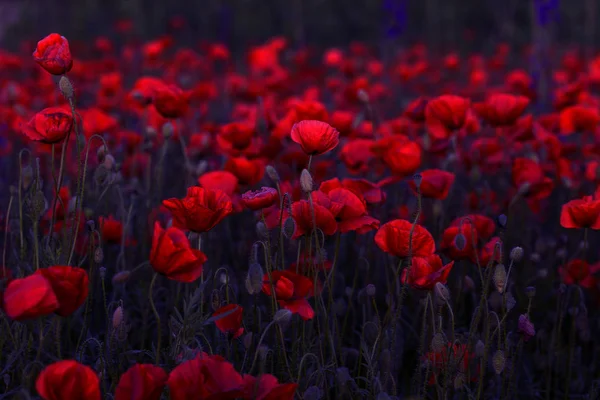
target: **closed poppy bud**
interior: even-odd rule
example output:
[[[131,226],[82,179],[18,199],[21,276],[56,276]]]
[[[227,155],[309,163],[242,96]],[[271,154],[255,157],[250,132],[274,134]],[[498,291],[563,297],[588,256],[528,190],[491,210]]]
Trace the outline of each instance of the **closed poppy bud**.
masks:
[[[283,231],[284,235],[287,239],[291,239],[294,235],[296,231],[296,225],[295,221],[292,217],[288,217],[284,222],[283,227]]]
[[[519,262],[523,258],[524,252],[522,247],[517,246],[511,250],[509,257],[512,260],[510,261]]]
[[[36,380],[36,390],[43,400],[60,400],[64,399],[77,400],[101,400],[101,395],[99,383],[99,378],[93,369],[74,360],[62,360],[49,365],[39,374]]]
[[[121,325],[123,321],[124,317],[123,309],[120,305],[114,312],[112,318],[112,323],[113,329],[118,329]]]
[[[160,367],[149,364],[136,364],[124,373],[121,377],[115,391],[115,400],[159,400],[167,382],[168,376],[166,372]]]
[[[443,351],[445,347],[447,342],[444,336],[441,332],[437,332],[432,338],[430,346],[432,351],[436,353],[439,353]]]
[[[268,165],[267,167],[266,165],[265,171],[267,175],[274,183],[278,183],[280,180],[279,174],[278,173],[274,167],[270,165]]]
[[[12,320],[23,320],[36,318],[50,314],[56,311],[60,305],[49,281],[42,276],[36,274],[20,279],[16,279],[10,282],[4,292],[4,311]]]
[[[260,292],[262,288],[263,283],[262,279],[264,274],[264,272],[261,266],[258,262],[254,262],[250,264],[246,280],[246,288],[250,294],[255,294]]]
[[[62,76],[59,81],[59,88],[64,97],[68,100],[72,100],[74,96],[74,91],[73,86],[71,82],[66,76]]]
[[[440,282],[437,282],[434,287],[434,294],[439,303],[444,303],[450,300],[450,294],[448,289],[445,285]]]
[[[498,264],[494,270],[493,279],[494,284],[499,293],[503,293],[504,289],[505,289],[507,276],[506,270],[504,265],[502,264]]]
[[[60,35],[57,33],[53,33],[39,41],[33,55],[34,60],[48,72],[54,75],[63,75],[71,70],[73,63],[68,41],[65,37]]]
[[[256,225],[256,232],[261,239],[267,239],[269,236],[269,232],[264,222],[260,221],[258,221]]]
[[[39,112],[26,124],[21,127],[22,133],[31,140],[41,142],[47,144],[53,144],[58,143],[64,140],[71,130],[73,126],[73,118],[70,112],[66,112],[63,108],[57,107],[50,107]]]
[[[492,365],[494,370],[497,375],[501,374],[505,367],[506,359],[503,351],[501,350],[497,350],[494,354],[492,358]]]
[[[313,191],[313,181],[312,177],[310,173],[307,169],[303,169],[301,173],[300,180],[300,185],[301,187],[304,192],[309,193]]]

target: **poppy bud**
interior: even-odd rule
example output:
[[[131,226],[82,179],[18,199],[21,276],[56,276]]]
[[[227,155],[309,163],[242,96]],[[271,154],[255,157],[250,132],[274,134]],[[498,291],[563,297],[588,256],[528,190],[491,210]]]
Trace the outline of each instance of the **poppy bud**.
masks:
[[[273,320],[282,327],[287,327],[287,326],[291,320],[292,314],[290,310],[282,308],[275,313],[273,317]]]
[[[418,190],[420,187],[422,182],[422,178],[421,174],[416,174],[413,176],[413,180],[416,187]]]
[[[503,351],[499,349],[495,353],[492,358],[492,365],[494,370],[497,375],[501,374],[505,367],[505,363],[506,361],[505,356]]]
[[[301,188],[305,193],[309,193],[313,191],[313,181],[312,177],[310,173],[307,169],[303,169],[301,173],[300,180],[300,184]]]
[[[454,244],[456,248],[460,251],[462,251],[465,249],[466,245],[466,240],[465,236],[461,233],[459,233],[455,236],[454,240]]]
[[[521,247],[517,246],[518,247],[514,247],[511,251],[509,257],[513,262],[518,262],[522,259],[524,254],[524,250]]]
[[[112,325],[114,330],[118,329],[121,325],[123,321],[124,316],[123,313],[123,309],[120,305],[114,312],[112,318]]]
[[[33,174],[33,169],[31,165],[27,165],[21,169],[22,188],[25,189],[29,188],[33,180],[34,172]]]
[[[174,132],[174,128],[171,122],[166,122],[162,127],[162,134],[165,139],[169,139],[173,136]]]
[[[94,252],[94,262],[97,264],[101,264],[104,259],[104,253],[102,248],[101,247],[97,247]]]
[[[505,228],[507,223],[507,217],[505,214],[501,214],[497,217],[497,221],[500,227]]]
[[[242,341],[245,348],[248,349],[250,348],[252,344],[252,340],[253,336],[252,332],[249,332],[245,335],[244,336]]]
[[[528,298],[532,298],[535,296],[536,292],[536,288],[531,286],[527,286],[525,290],[526,295]]]
[[[444,303],[450,299],[450,294],[448,289],[445,285],[440,282],[437,282],[434,287],[434,294],[436,298],[439,302],[443,304]]]
[[[129,271],[122,271],[115,274],[112,279],[112,283],[115,284],[125,283],[129,278],[131,274]]]
[[[268,165],[265,170],[265,171],[267,175],[272,181],[276,183],[280,181],[280,178],[278,173],[274,167],[270,165]]]
[[[365,287],[366,292],[367,296],[371,297],[375,296],[376,292],[376,288],[375,285],[371,284],[370,284]]]
[[[368,103],[370,99],[368,94],[365,90],[361,89],[359,89],[356,94],[358,100],[363,103]]]
[[[478,357],[482,357],[485,349],[485,347],[484,343],[480,340],[478,340],[475,346],[475,355]]]
[[[256,232],[261,239],[266,239],[269,237],[269,233],[267,228],[264,222],[260,221],[256,223]]]
[[[499,293],[503,293],[504,290],[506,285],[506,281],[507,275],[505,267],[503,264],[497,264],[493,275],[493,281],[496,288]]]
[[[528,316],[526,314],[522,314],[519,318],[518,323],[518,330],[523,336],[523,341],[527,341],[534,336],[535,336],[535,329],[533,324],[530,320]]]
[[[439,353],[443,351],[447,341],[445,340],[444,336],[440,331],[433,336],[430,344],[431,350],[435,353]]]
[[[249,294],[255,294],[259,293],[262,289],[264,272],[261,265],[256,262],[250,264],[246,280],[246,288]]]
[[[467,275],[465,275],[463,282],[464,282],[464,286],[465,291],[469,291],[474,289],[475,288],[475,284],[472,278]]]
[[[512,293],[508,292],[506,294],[506,300],[505,298],[506,306],[507,310],[510,311],[516,305],[516,301]]]
[[[153,138],[157,136],[157,132],[155,128],[151,126],[147,126],[149,127],[146,127],[146,137],[149,138]]]
[[[288,239],[292,238],[296,230],[296,225],[295,221],[292,217],[288,217],[284,222],[283,228],[283,232],[284,236]]]
[[[73,86],[71,82],[67,77],[67,76],[64,75],[60,78],[59,83],[59,88],[62,94],[66,99],[70,101],[73,99],[74,95],[74,91]]]

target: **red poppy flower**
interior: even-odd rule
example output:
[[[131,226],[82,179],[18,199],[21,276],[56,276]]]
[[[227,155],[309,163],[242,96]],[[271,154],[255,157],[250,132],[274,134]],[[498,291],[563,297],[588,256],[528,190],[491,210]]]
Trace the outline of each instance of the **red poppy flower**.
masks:
[[[194,359],[181,363],[171,371],[167,383],[169,390],[171,400],[188,400],[192,399],[205,400],[211,399],[228,400],[234,400],[243,395],[243,379],[230,363],[219,356],[210,356],[205,353],[201,353]]]
[[[386,149],[383,154],[383,161],[389,168],[393,175],[399,177],[404,177],[415,173],[421,165],[422,157],[422,150],[418,143],[411,141],[404,142],[391,142],[392,146]]]
[[[435,252],[435,242],[430,232],[425,228],[417,224],[413,227],[413,223],[406,220],[398,219],[382,225],[376,234],[374,239],[376,244],[382,251],[401,258],[412,256],[413,257],[427,257],[431,255]],[[409,254],[409,245],[412,234],[412,243],[411,254]]]
[[[419,97],[411,102],[404,111],[404,115],[411,119],[412,121],[417,123],[421,123],[425,122],[426,115],[425,114],[426,107],[428,103],[428,99],[424,97]]]
[[[244,330],[242,326],[243,308],[236,304],[228,304],[216,310],[213,314],[213,318],[216,317],[215,324],[219,330],[233,339],[240,337],[243,334]]]
[[[91,368],[80,363],[74,360],[62,360],[49,365],[39,374],[36,380],[36,389],[39,395],[45,400],[62,400],[66,399],[75,400],[101,400],[101,394],[98,375]]]
[[[560,217],[560,223],[563,228],[583,228],[600,229],[600,200],[594,200],[592,196],[586,196],[581,199],[572,200],[562,206]]]
[[[270,207],[276,203],[279,197],[276,189],[268,187],[263,187],[257,191],[248,191],[242,194],[241,198],[244,205],[248,208],[255,211]]]
[[[250,160],[244,157],[233,157],[228,159],[224,166],[224,170],[231,172],[238,178],[240,184],[252,186],[260,182],[264,175],[265,171],[265,164],[263,160],[259,159],[252,159]]]
[[[39,112],[25,125],[21,126],[22,133],[31,140],[41,142],[47,144],[51,144],[58,143],[64,140],[71,130],[73,126],[73,121],[72,114],[64,109],[59,107],[50,107]]]
[[[501,248],[502,240],[498,237],[492,237],[481,249],[479,253],[479,263],[480,267],[486,267],[492,263],[500,263],[502,259],[502,246]]]
[[[600,263],[590,265],[587,261],[579,259],[575,259],[564,265],[559,267],[559,273],[564,283],[568,285],[577,284],[584,288],[591,289],[595,288],[597,283],[596,273],[600,272]]]
[[[115,400],[159,400],[167,381],[168,377],[167,373],[160,367],[149,364],[135,364],[124,373],[120,378],[117,386],[115,390]]]
[[[35,274],[43,276],[50,284],[59,304],[58,308],[55,312],[59,315],[65,317],[73,313],[84,303],[87,298],[89,290],[89,281],[87,272],[81,268],[69,266],[49,266],[51,267],[38,269]]]
[[[325,207],[319,204],[315,204],[311,207],[310,203],[306,200],[302,200],[292,204],[292,216],[296,223],[296,230],[293,236],[294,240],[306,234],[312,233],[314,228],[321,229],[325,235],[333,235],[337,230],[337,223],[333,214]],[[312,209],[314,209],[314,225],[313,222],[313,213]]]
[[[521,157],[514,160],[512,168],[512,177],[514,185],[520,190],[524,190],[524,194],[528,197],[536,199],[542,199],[548,197],[551,193],[554,187],[553,182],[550,178],[545,176],[543,169],[539,163],[531,159]]]
[[[351,174],[361,174],[369,171],[374,155],[370,148],[374,141],[370,139],[357,139],[349,141],[341,148],[339,156],[341,161],[343,162]]]
[[[244,375],[244,398],[250,400],[293,400],[298,386],[296,383],[279,383],[275,376],[268,374],[263,374],[258,377],[254,377],[250,375]]]
[[[226,194],[231,197],[236,193],[238,186],[239,181],[237,177],[232,173],[228,171],[213,171],[205,173],[198,178],[199,185],[206,189],[211,190],[221,190]]]
[[[457,227],[464,223],[472,223],[476,229],[478,238],[485,239],[483,240],[490,238],[494,233],[496,228],[496,224],[492,218],[479,214],[472,214],[461,217],[457,217],[451,222],[449,226],[453,227]]]
[[[255,126],[247,122],[233,122],[222,126],[217,138],[217,142],[222,149],[226,151],[231,148],[241,151],[249,147],[255,134]]]
[[[448,276],[454,264],[454,260],[444,266],[441,259],[437,254],[432,254],[427,257],[413,257],[411,260],[411,267],[409,273],[407,268],[403,270],[403,282],[409,284],[412,288],[427,290],[432,290],[436,283],[440,282],[444,284],[446,283]]]
[[[443,95],[428,101],[425,111],[426,123],[429,132],[433,137],[440,138],[445,138],[449,136],[449,133],[461,129],[464,125],[467,118],[467,112],[470,106],[469,100],[455,95]]]
[[[269,279],[268,273],[263,276],[263,285],[262,289],[265,294],[272,296],[272,286],[275,291],[275,294],[280,307],[287,309],[294,314],[299,314],[302,319],[307,320],[314,318],[314,311],[308,302],[307,298],[313,295],[313,282],[308,278],[285,269],[284,271],[271,271],[272,283]]]
[[[478,241],[478,236],[476,228],[468,221],[463,221],[461,224],[448,227],[443,233],[441,246],[445,253],[453,260],[470,259],[474,259]]]
[[[448,196],[449,191],[453,184],[456,176],[453,173],[437,169],[430,169],[420,172],[421,179],[420,190],[421,195],[426,198],[430,198],[442,200]],[[414,180],[412,180],[408,183],[412,190],[416,192],[416,186]]]
[[[33,55],[34,60],[49,73],[55,75],[62,75],[70,71],[73,65],[73,60],[70,51],[68,40],[57,33],[53,33],[39,41]]]
[[[327,110],[324,104],[320,102],[316,101],[300,101],[295,104],[294,110],[296,121],[311,120],[317,121],[328,122],[329,118]]]
[[[166,276],[170,279],[182,282],[193,282],[201,276],[202,272],[202,266],[206,262],[207,258],[205,254],[199,250],[191,248],[188,240],[184,232],[174,227],[170,227],[165,230],[161,226],[159,222],[155,222],[152,245],[149,261],[155,271]]]
[[[59,306],[59,302],[54,292],[50,282],[42,276],[34,274],[24,278],[12,280],[5,289],[4,294],[4,310],[11,319],[16,320],[32,319],[51,314],[57,310]]]
[[[366,202],[350,190],[343,188],[336,188],[331,190],[326,194],[320,191],[316,191],[312,192],[313,203],[322,205],[328,209],[338,223],[338,231],[344,233],[352,231],[356,231],[361,234],[379,228],[379,221],[367,215]]]
[[[189,230],[198,233],[206,232],[210,230],[233,211],[231,200],[223,191],[207,189],[199,187],[188,187],[186,198],[180,199],[172,198],[163,201],[163,205],[172,213],[174,226],[183,229]]]
[[[560,132],[563,134],[570,134],[578,132],[594,132],[600,121],[600,114],[597,109],[582,105],[574,105],[561,111],[559,119]]]
[[[101,230],[103,240],[108,243],[116,243],[120,244],[123,234],[123,226],[120,220],[115,219],[112,215],[107,218],[105,217],[99,217],[99,223]]]
[[[302,150],[308,155],[320,155],[328,152],[334,149],[339,144],[339,132],[334,128],[325,122],[314,120],[304,120],[297,123],[292,127],[291,134],[291,139],[302,147]]]
[[[153,101],[157,111],[165,118],[179,118],[186,114],[188,107],[188,99],[184,92],[178,87],[174,85],[160,85],[155,89]]]
[[[476,104],[473,106],[481,118],[494,127],[509,126],[514,125],[517,120],[523,113],[529,104],[530,100],[524,96],[500,93],[496,93],[489,95],[485,102]]]

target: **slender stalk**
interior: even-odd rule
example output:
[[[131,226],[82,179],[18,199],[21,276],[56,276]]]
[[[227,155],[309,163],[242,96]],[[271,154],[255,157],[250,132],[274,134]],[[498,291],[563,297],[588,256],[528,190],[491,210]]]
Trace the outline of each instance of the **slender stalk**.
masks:
[[[158,273],[154,273],[153,277],[150,284],[149,291],[149,302],[157,322],[157,343],[156,348],[155,365],[159,365],[160,363],[161,339],[162,335],[161,321],[160,316],[155,306],[153,298],[153,290],[156,280],[158,276]]]

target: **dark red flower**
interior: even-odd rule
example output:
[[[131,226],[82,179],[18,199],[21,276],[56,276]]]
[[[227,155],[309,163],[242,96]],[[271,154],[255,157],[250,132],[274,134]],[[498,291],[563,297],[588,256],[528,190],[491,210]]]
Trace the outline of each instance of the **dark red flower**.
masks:
[[[50,284],[59,304],[56,314],[66,317],[73,313],[84,303],[87,298],[89,290],[89,280],[87,272],[81,268],[69,266],[51,266],[46,268],[42,268],[36,271],[35,274],[43,276]]]
[[[160,367],[149,364],[135,364],[124,373],[120,378],[117,386],[115,390],[115,400],[159,400],[167,381],[168,377],[167,373]]]
[[[59,306],[59,302],[49,281],[42,276],[34,274],[24,278],[12,280],[8,285],[4,291],[4,312],[12,319],[17,320],[32,319],[51,314],[57,310]]]
[[[382,160],[388,167],[393,175],[400,177],[408,176],[415,173],[421,165],[422,157],[422,150],[418,143],[413,141],[393,141],[383,152]]]
[[[243,150],[249,147],[255,134],[255,126],[247,122],[232,122],[221,127],[221,129],[217,137],[217,141],[220,147],[227,151],[231,147],[239,151]]]
[[[123,234],[123,226],[120,220],[115,219],[112,215],[107,218],[105,217],[99,217],[99,222],[103,240],[108,243],[116,243],[120,244]]]
[[[306,200],[302,200],[292,204],[292,216],[296,223],[296,230],[293,237],[295,239],[307,234],[311,234],[315,228],[320,229],[326,235],[333,235],[337,230],[337,223],[333,214],[325,207],[319,204],[313,204],[313,206]],[[314,209],[314,224],[313,221],[313,211]]]
[[[412,256],[413,257],[427,257],[431,255],[435,252],[435,243],[433,238],[427,229],[417,224],[413,227],[413,223],[402,219],[398,219],[389,222],[381,226],[377,232],[374,239],[376,244],[382,251],[401,258]],[[409,255],[409,248],[410,238],[412,238],[412,247]]]
[[[564,283],[568,285],[577,284],[584,288],[591,289],[595,288],[598,280],[595,276],[600,270],[600,263],[590,265],[587,261],[579,259],[573,259],[565,265],[559,267],[559,273]]]
[[[437,169],[428,169],[420,173],[421,178],[420,191],[421,195],[426,198],[430,198],[442,200],[448,196],[449,191],[453,184],[456,176],[453,173]],[[414,180],[412,180],[408,183],[412,190],[416,192],[416,186]]]
[[[600,200],[596,200],[591,196],[586,196],[581,199],[572,200],[562,206],[560,217],[560,223],[563,228],[583,228],[600,229]]]
[[[303,320],[308,320],[314,318],[314,311],[308,302],[307,298],[313,295],[313,283],[310,279],[306,277],[287,270],[281,271],[271,271],[272,282],[269,279],[269,275],[265,274],[263,278],[263,285],[262,289],[265,294],[272,296],[272,286],[280,307],[287,309],[294,314],[299,314]]]
[[[275,376],[268,374],[263,374],[258,377],[254,377],[250,375],[244,375],[244,399],[251,400],[293,400],[298,386],[296,383],[279,383]]]
[[[432,290],[436,283],[440,282],[446,284],[448,276],[454,264],[454,260],[444,266],[441,259],[437,254],[432,254],[426,257],[412,257],[410,271],[407,269],[403,269],[403,282],[409,284],[412,288],[427,290]]]
[[[248,208],[252,210],[260,210],[269,207],[273,205],[277,202],[279,198],[277,190],[273,188],[269,187],[263,187],[259,190],[255,191],[248,191],[242,194],[241,198],[244,205]]]
[[[171,371],[167,383],[169,390],[171,400],[234,400],[243,395],[243,377],[234,369],[233,365],[228,362],[220,356],[210,356],[205,353],[201,353],[194,359],[181,363]]]
[[[231,172],[238,178],[240,184],[252,186],[260,182],[264,175],[265,169],[265,164],[263,160],[259,159],[248,159],[244,157],[233,157],[228,159],[224,166],[224,170]]]
[[[53,144],[61,142],[67,137],[73,126],[73,119],[71,113],[60,107],[50,107],[39,112],[25,125],[21,126],[22,133],[31,140],[41,142],[47,144]]]
[[[234,174],[228,171],[211,171],[205,173],[198,178],[198,184],[204,188],[210,190],[221,190],[226,194],[231,197],[237,192],[239,180]]]
[[[154,92],[154,97],[153,101],[157,111],[165,118],[179,118],[186,114],[188,107],[188,99],[184,92],[178,87],[174,85],[159,85]]]
[[[485,102],[476,104],[474,107],[481,118],[494,127],[509,126],[514,125],[517,120],[523,113],[529,104],[530,100],[524,96],[500,93],[495,93],[488,96]]]
[[[173,216],[173,223],[175,227],[192,231],[198,233],[206,232],[210,230],[233,211],[231,200],[223,191],[207,189],[199,187],[188,187],[186,198],[180,199],[172,198],[163,201],[163,205],[170,210]]]
[[[207,258],[205,254],[199,250],[191,248],[189,241],[184,232],[179,229],[174,227],[170,227],[165,230],[161,226],[159,222],[155,222],[152,245],[149,261],[155,271],[166,276],[170,279],[182,282],[193,282],[201,276],[202,272],[202,266],[206,262]]]
[[[219,330],[233,339],[240,337],[243,334],[244,330],[242,326],[243,308],[236,304],[228,304],[216,310],[213,314],[213,318],[215,318],[215,324]]]
[[[300,145],[305,153],[312,156],[326,153],[334,149],[339,144],[339,132],[334,128],[325,122],[314,120],[304,120],[297,123],[292,127],[291,134],[291,139]]]
[[[559,121],[560,133],[567,135],[578,132],[594,132],[600,121],[600,114],[597,109],[583,105],[574,105],[561,111]]]
[[[502,240],[498,237],[493,237],[483,246],[479,252],[479,263],[480,267],[486,267],[492,263],[500,263],[502,259],[502,246],[501,248]]]
[[[313,203],[322,205],[328,209],[338,223],[338,231],[344,233],[352,231],[356,231],[361,234],[379,228],[379,221],[367,214],[366,203],[362,197],[345,188],[335,188],[325,193],[318,191],[312,192]]]
[[[491,237],[494,233],[496,228],[496,224],[492,218],[479,214],[471,214],[462,217],[458,217],[453,220],[450,224],[451,227],[457,227],[464,223],[472,223],[477,231],[477,237],[485,240]]]
[[[426,124],[431,135],[437,138],[445,138],[449,136],[449,133],[461,129],[465,124],[467,117],[467,112],[470,106],[469,100],[455,95],[443,95],[428,101],[425,111]]]
[[[477,229],[468,221],[463,221],[461,224],[448,227],[443,233],[441,247],[450,258],[454,260],[469,259],[473,260],[476,255],[478,239]]]
[[[100,382],[98,377],[94,370],[74,360],[62,360],[49,365],[39,374],[36,380],[36,389],[39,395],[45,400],[62,400],[66,399],[75,400],[101,400]]]
[[[70,71],[73,65],[73,61],[70,51],[68,40],[63,36],[57,33],[53,33],[39,41],[33,55],[34,60],[49,73],[55,75],[62,75]]]

